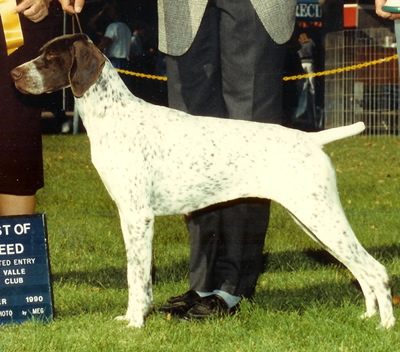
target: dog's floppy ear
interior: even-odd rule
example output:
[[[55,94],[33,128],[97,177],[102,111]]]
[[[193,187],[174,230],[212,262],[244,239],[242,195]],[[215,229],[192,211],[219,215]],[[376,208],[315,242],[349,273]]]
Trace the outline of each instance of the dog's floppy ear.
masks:
[[[72,62],[69,74],[69,78],[73,95],[76,97],[82,97],[84,93],[88,90],[90,86],[96,82],[100,74],[105,62],[105,56],[99,51],[95,45],[85,40],[76,40],[71,47]]]

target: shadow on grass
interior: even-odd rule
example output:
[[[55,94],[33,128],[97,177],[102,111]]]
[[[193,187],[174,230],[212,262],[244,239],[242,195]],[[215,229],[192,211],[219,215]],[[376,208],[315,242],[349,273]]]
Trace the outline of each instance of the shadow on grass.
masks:
[[[346,302],[364,302],[364,298],[356,280],[350,284],[344,283],[336,283],[324,284],[308,285],[302,288],[288,289],[259,289],[256,294],[253,300],[256,305],[265,310],[288,312],[295,312],[300,314],[311,306],[339,307]]]
[[[285,272],[308,270],[317,270],[323,266],[335,265],[345,269],[344,265],[326,251],[321,248],[316,250],[294,251],[287,251],[265,254],[264,257],[264,273]],[[106,287],[111,287],[120,288],[126,285],[126,268],[109,267],[104,269],[96,271],[69,271],[66,273],[58,273],[53,275],[53,282],[73,282],[77,284],[82,283],[99,283]],[[153,283],[157,283],[180,282],[183,277],[187,277],[189,265],[186,259],[180,260],[175,259],[171,265],[165,265],[157,267],[153,267]],[[400,258],[400,245],[395,244],[385,247],[378,247],[366,248],[370,254],[384,265],[388,264],[392,261]]]
[[[126,268],[121,268],[109,267],[100,270],[90,271],[69,271],[66,273],[58,273],[52,275],[52,279],[53,283],[63,284],[82,285],[92,285],[90,286],[106,289],[108,288],[121,289],[127,288],[126,273]]]
[[[353,279],[351,283],[341,282],[336,282],[320,284],[307,284],[303,287],[284,289],[276,288],[272,289],[264,286],[260,286],[253,301],[263,309],[281,311],[295,311],[299,313],[311,304],[337,306],[345,302],[363,302],[364,299],[357,281]],[[265,256],[266,265],[265,272],[274,273],[293,271],[298,271],[300,276],[302,271],[318,270],[326,266],[337,266],[344,270],[348,270],[344,266],[328,253],[322,250],[294,251],[289,251],[274,253]],[[93,271],[71,271],[67,273],[58,273],[53,276],[53,282],[61,284],[66,283],[74,285],[86,285],[104,289],[127,289],[126,274],[126,268],[109,267],[101,270]],[[161,286],[165,283],[181,283],[183,278],[188,276],[188,264],[186,260],[174,261],[173,266],[164,265],[153,270],[153,284]],[[386,265],[392,260],[400,258],[400,245],[392,245],[385,247],[377,247],[369,248],[368,252]],[[400,288],[400,275],[391,275],[393,287]]]
[[[305,268],[309,270],[313,269],[317,270],[321,266],[335,265],[345,268],[345,266],[324,249],[314,249],[316,250],[294,251],[288,251],[275,253],[265,254],[264,258],[265,260],[265,272],[270,272],[289,271],[287,270],[295,271],[300,270]],[[394,245],[366,248],[366,249],[373,257],[384,265],[388,264],[392,261],[400,258],[400,244],[392,244]]]

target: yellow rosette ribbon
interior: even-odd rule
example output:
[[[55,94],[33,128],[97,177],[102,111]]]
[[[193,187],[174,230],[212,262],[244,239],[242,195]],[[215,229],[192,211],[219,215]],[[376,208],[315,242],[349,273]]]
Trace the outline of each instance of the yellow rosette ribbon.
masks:
[[[23,35],[18,13],[14,13],[13,11],[17,5],[16,4],[16,0],[0,0],[0,14],[3,26],[4,33],[6,41],[8,55],[10,55],[16,50],[24,44]]]

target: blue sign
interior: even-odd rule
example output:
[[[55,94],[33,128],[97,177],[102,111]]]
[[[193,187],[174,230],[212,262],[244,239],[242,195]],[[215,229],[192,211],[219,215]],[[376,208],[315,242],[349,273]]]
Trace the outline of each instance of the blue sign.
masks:
[[[47,229],[46,225],[45,214],[36,214],[32,215],[7,217],[0,217],[0,324],[19,323],[33,319],[48,322],[53,316],[53,298],[50,277],[50,267],[48,251]]]
[[[318,0],[299,0],[297,1],[296,10],[296,21],[311,22],[320,22],[322,19],[322,10]]]

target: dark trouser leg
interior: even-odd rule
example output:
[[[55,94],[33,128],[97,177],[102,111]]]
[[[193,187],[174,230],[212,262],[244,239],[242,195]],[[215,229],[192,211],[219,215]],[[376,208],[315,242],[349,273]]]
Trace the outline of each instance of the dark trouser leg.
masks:
[[[273,41],[263,27],[250,2],[236,2],[228,0],[216,0],[217,6],[221,6],[220,31],[221,64],[223,97],[230,118],[272,123],[283,123],[282,102],[282,83],[285,48]],[[216,287],[235,296],[242,295],[248,297],[252,295],[262,266],[262,254],[269,218],[269,210],[270,202],[253,202],[247,200],[222,211],[222,220],[220,224],[220,234],[223,244],[220,248],[220,253],[217,257],[214,274],[217,278]]]
[[[193,114],[226,117],[276,123],[281,121],[281,99],[283,48],[272,41],[254,12],[251,3],[216,0],[217,5],[226,8],[208,7],[198,34],[189,52],[180,57],[168,57],[167,62],[170,106]],[[247,200],[224,205],[221,209],[214,208],[195,212],[186,220],[191,239],[190,283],[192,289],[200,291],[211,291],[219,289],[234,295],[252,296],[261,267],[262,253],[269,216],[269,202],[262,204],[249,204]]]
[[[240,119],[270,123],[283,123],[282,102],[282,84],[284,59],[286,50],[284,46],[276,44],[267,33],[249,1],[215,0],[225,8],[221,12],[220,31],[221,63],[222,73],[223,97],[228,110],[229,118]]]
[[[222,207],[214,207],[205,211],[194,212],[191,216],[186,218],[191,240],[190,277],[191,288],[202,292],[211,292],[216,289],[238,296],[252,297],[258,277],[262,269],[262,256],[266,232],[269,220],[269,201],[252,200],[248,199],[230,202]]]
[[[178,57],[166,56],[168,83],[168,98],[170,107],[179,110],[187,112],[193,115],[221,117],[227,117],[227,111],[222,95],[221,70],[220,63],[218,26],[219,20],[219,15],[216,8],[208,8],[203,19],[203,21],[195,41],[187,53]]]

